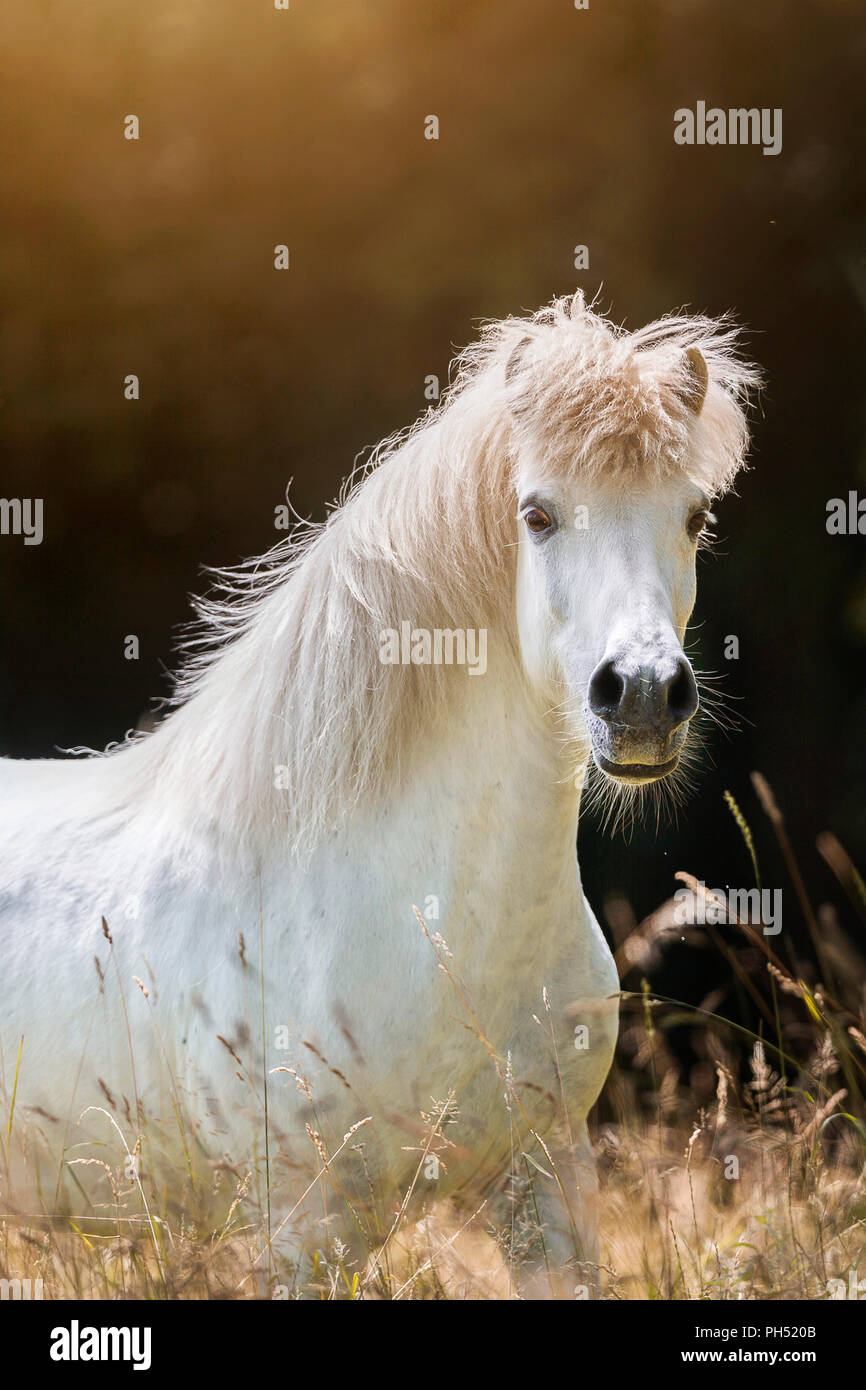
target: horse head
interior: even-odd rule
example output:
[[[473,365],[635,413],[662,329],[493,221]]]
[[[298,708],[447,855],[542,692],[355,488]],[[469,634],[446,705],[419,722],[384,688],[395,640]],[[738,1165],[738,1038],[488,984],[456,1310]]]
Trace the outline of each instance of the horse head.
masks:
[[[517,619],[523,667],[547,703],[563,715],[585,762],[590,756],[607,781],[634,788],[670,777],[678,768],[699,703],[696,678],[683,646],[696,594],[696,554],[707,541],[712,497],[725,489],[741,461],[745,439],[742,411],[723,380],[732,360],[716,326],[701,320],[664,320],[645,335],[621,335],[586,310],[581,301],[571,315],[541,326],[510,349],[504,375],[512,420],[514,481],[518,530]]]

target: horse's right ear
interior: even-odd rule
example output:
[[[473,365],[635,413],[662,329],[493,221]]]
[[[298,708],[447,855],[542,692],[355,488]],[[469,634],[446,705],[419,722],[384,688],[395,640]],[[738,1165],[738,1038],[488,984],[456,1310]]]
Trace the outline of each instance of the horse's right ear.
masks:
[[[697,347],[689,347],[684,354],[684,380],[679,393],[683,401],[696,415],[700,414],[707,392],[709,381],[709,374],[707,364],[703,355]]]
[[[527,335],[522,338],[512,350],[507,360],[504,371],[505,384],[508,389],[512,388],[521,371],[525,350],[533,341],[531,337]],[[513,413],[519,413],[519,408],[515,400],[511,399],[510,408]]]

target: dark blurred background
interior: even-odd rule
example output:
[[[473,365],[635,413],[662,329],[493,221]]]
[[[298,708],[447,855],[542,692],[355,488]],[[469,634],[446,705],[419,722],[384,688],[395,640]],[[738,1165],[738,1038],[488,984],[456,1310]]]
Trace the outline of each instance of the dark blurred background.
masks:
[[[357,453],[425,409],[425,377],[445,379],[452,350],[474,336],[478,319],[528,310],[579,285],[631,328],[677,307],[738,314],[769,383],[754,424],[753,469],[720,507],[718,555],[700,561],[698,664],[721,673],[743,727],[730,739],[715,738],[700,785],[677,826],[608,841],[582,831],[582,866],[593,901],[621,889],[640,918],[673,891],[672,871],[684,867],[713,886],[750,884],[748,857],[721,794],[730,789],[755,827],[766,884],[782,884],[782,863],[751,790],[749,772],[759,767],[772,782],[817,901],[833,883],[813,844],[826,827],[866,866],[863,760],[866,719],[866,537],[826,534],[826,501],[866,487],[863,391],[866,332],[864,153],[866,11],[851,0],[730,0],[593,0],[587,12],[564,0],[293,0],[287,13],[262,0],[150,0],[145,7],[90,0],[85,7],[45,3],[0,17],[4,143],[0,342],[0,495],[45,498],[44,544],[0,537],[0,751],[25,758],[121,738],[167,690],[173,638],[206,563],[226,564],[269,547],[289,477],[297,509],[320,519]],[[784,108],[783,151],[775,158],[754,147],[677,147],[673,139],[675,109],[707,105]],[[123,139],[123,118],[134,112],[142,124],[138,143]],[[141,636],[141,660],[124,660],[123,637]],[[291,270],[273,269],[275,244],[290,246]],[[141,400],[124,400],[126,374],[140,375]],[[575,245],[589,246],[590,270],[574,270]],[[424,140],[424,118],[439,117],[440,140]],[[727,635],[739,637],[740,660],[724,660]]]

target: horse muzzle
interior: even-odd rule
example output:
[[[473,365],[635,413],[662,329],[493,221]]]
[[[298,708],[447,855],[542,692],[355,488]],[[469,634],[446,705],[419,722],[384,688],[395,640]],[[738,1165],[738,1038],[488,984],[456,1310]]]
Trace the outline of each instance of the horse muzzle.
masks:
[[[697,687],[691,666],[681,653],[661,656],[652,662],[637,662],[625,656],[604,659],[595,669],[589,683],[586,702],[587,720],[595,763],[607,776],[628,784],[648,783],[668,776],[676,769],[685,739],[688,723],[699,707]]]

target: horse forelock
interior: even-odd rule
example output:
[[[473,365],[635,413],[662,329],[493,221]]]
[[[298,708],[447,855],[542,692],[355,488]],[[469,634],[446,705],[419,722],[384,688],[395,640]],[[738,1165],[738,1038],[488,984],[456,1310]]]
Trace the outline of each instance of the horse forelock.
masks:
[[[528,320],[506,320],[489,327],[493,356],[500,360],[512,415],[517,448],[531,458],[536,474],[575,472],[594,479],[640,477],[653,479],[679,472],[686,473],[713,495],[725,491],[744,462],[749,437],[744,406],[759,383],[759,373],[738,352],[738,329],[731,319],[711,319],[705,316],[670,315],[631,334],[592,311],[579,295],[555,301]],[[707,393],[697,416],[690,398],[688,350],[697,348],[707,366]]]

